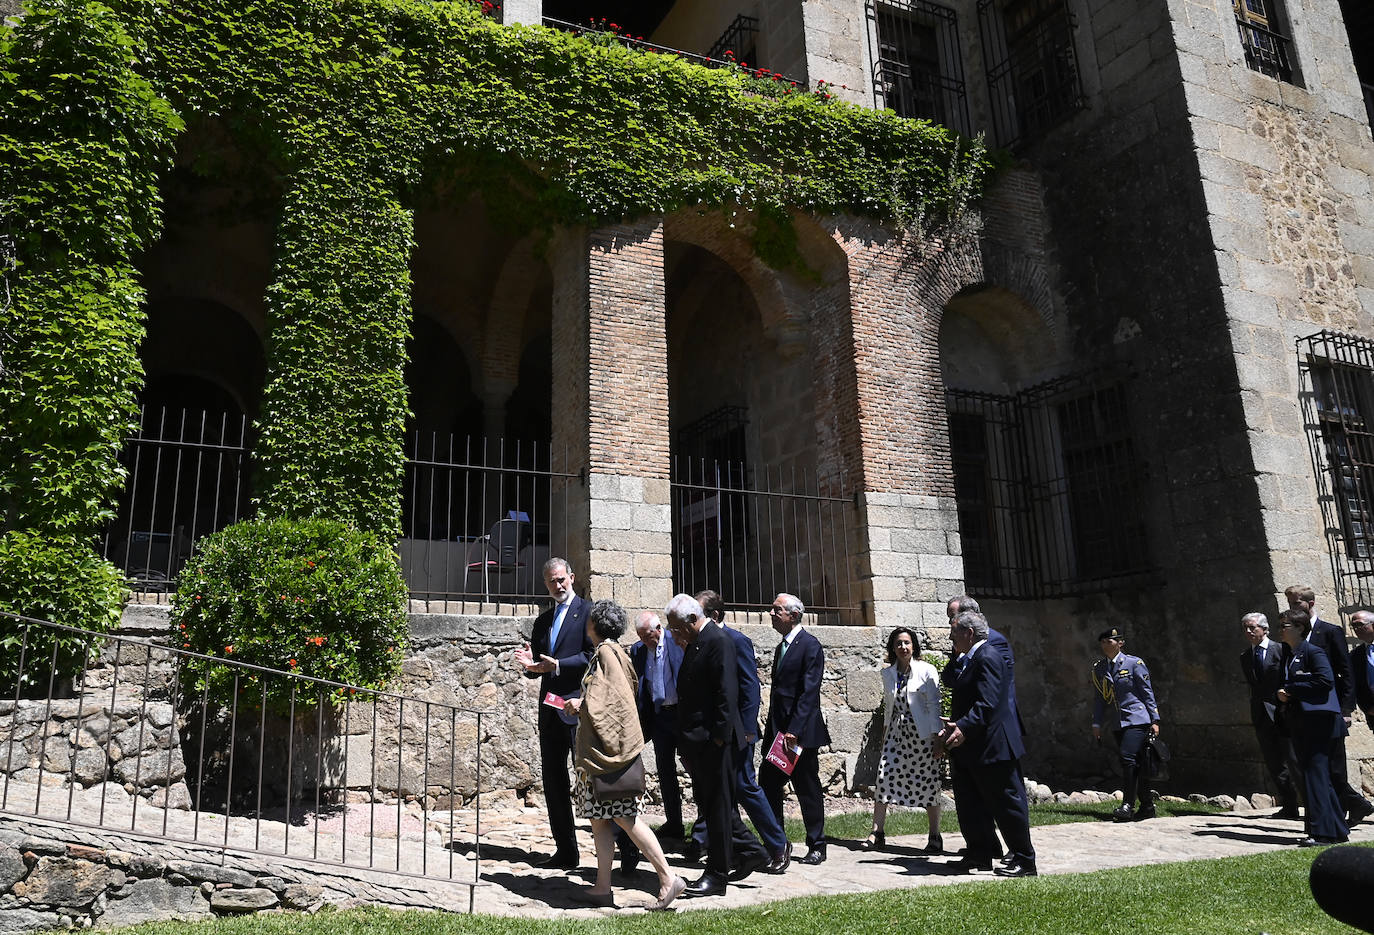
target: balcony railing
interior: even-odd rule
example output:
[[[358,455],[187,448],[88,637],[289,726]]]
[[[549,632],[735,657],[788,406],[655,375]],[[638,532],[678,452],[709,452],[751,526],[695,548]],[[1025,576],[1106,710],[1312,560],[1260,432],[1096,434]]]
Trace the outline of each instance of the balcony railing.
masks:
[[[1293,75],[1288,48],[1290,40],[1277,32],[1237,17],[1237,24],[1247,65],[1254,70],[1286,82],[1291,82]]]

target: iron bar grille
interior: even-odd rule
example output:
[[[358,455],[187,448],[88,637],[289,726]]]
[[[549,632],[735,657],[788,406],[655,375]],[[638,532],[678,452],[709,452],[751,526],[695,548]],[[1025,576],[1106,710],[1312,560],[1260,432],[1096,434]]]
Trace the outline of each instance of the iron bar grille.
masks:
[[[851,578],[850,532],[856,527],[852,498],[821,494],[813,476],[800,470],[765,469],[760,480],[742,463],[679,457],[674,458],[671,486],[674,589],[691,594],[709,588],[719,592],[732,610],[764,611],[780,592],[796,594],[811,612],[844,616],[856,610],[859,602]]]
[[[625,46],[647,52],[674,56],[704,67],[729,69],[742,66],[747,59],[732,60],[675,49],[649,42],[640,37],[633,37],[603,28],[600,21],[594,20],[586,24],[575,23],[545,16],[542,20],[543,26],[577,34],[588,33],[609,36]],[[806,82],[784,75],[779,75],[777,80],[786,84],[794,84],[801,89],[807,87]],[[758,63],[749,61],[751,74]]]
[[[547,444],[493,439],[478,440],[434,433],[410,434],[403,492],[403,537],[400,543],[402,566],[411,595],[416,599],[526,604],[548,599],[541,570],[547,558],[567,555],[568,531],[565,524],[572,487],[581,483],[579,476],[563,469],[567,462],[566,453],[555,454]]]
[[[992,111],[995,145],[1006,147],[1032,142],[1084,105],[1073,39],[1075,22],[1065,0],[978,0],[977,8]]]
[[[723,60],[729,57],[726,53],[730,53],[736,61],[743,63],[757,62],[757,39],[759,31],[759,21],[757,17],[740,14],[731,23],[708,51],[706,55],[707,59]]]
[[[1104,591],[1150,573],[1143,508],[1144,472],[1132,449],[1124,385],[1089,372],[1053,380],[1009,396],[956,390],[946,391],[951,449],[967,587],[977,593],[1012,599],[1035,599],[1073,596]]]
[[[127,439],[120,458],[128,477],[115,517],[102,536],[102,553],[126,574],[136,591],[156,593],[174,589],[177,575],[200,538],[248,516],[252,512],[248,494],[248,447],[250,424],[246,416],[181,409],[142,409],[135,433]]]
[[[100,634],[30,618],[0,613],[0,633],[13,649],[0,664],[1,812],[141,838],[205,846],[217,851],[273,855],[286,861],[363,868],[477,886],[480,881],[481,711],[209,657],[140,638]],[[72,654],[82,670],[72,683],[58,676],[59,657]],[[207,685],[213,680],[226,690],[213,698]]]
[[[928,119],[971,136],[957,15],[953,9],[923,0],[867,0],[868,32],[872,62],[875,106],[891,108],[901,117]]]
[[[1289,40],[1281,34],[1243,18],[1236,17],[1246,63],[1249,68],[1285,82],[1291,82],[1293,75],[1288,49]]]
[[[1374,505],[1374,372],[1374,342],[1361,337],[1325,330],[1297,341],[1301,405],[1339,606],[1369,605],[1374,599]]]

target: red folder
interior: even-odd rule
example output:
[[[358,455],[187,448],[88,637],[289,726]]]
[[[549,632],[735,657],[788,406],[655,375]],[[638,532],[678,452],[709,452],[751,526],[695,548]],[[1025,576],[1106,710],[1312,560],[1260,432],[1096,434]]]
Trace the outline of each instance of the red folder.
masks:
[[[786,775],[791,776],[801,752],[800,746],[790,747],[786,744],[783,733],[778,733],[765,756],[765,760],[773,765]]]

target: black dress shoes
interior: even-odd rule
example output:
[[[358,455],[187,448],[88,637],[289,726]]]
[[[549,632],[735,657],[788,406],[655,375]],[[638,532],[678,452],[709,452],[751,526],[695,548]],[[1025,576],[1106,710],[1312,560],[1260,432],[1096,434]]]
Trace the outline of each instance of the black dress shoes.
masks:
[[[729,876],[730,881],[737,882],[745,879],[756,871],[766,869],[772,862],[766,851],[761,848],[757,853],[745,859],[737,860],[737,866],[733,868]]]
[[[1147,808],[1142,808],[1136,811],[1133,821],[1141,821],[1153,819],[1157,817],[1157,810],[1153,805]]]
[[[620,868],[621,872],[626,875],[634,875],[641,860],[641,854],[637,848],[623,850],[620,853],[621,861]]]
[[[1038,876],[1038,871],[1034,862],[1020,861],[1013,861],[997,868],[993,871],[995,875],[1003,877],[1029,877]]]
[[[1326,846],[1346,843],[1349,838],[1332,838],[1313,836],[1309,836],[1298,842],[1298,847],[1311,847]]]
[[[577,869],[580,864],[580,857],[578,853],[574,852],[555,851],[554,853],[531,864],[535,868],[545,870],[568,870]]]
[[[681,823],[675,825],[671,825],[665,824],[654,830],[654,834],[660,841],[667,840],[679,840],[685,838],[684,829]]]
[[[1113,822],[1129,822],[1134,819],[1134,815],[1130,806],[1124,804],[1113,810],[1111,814]]]
[[[784,872],[790,864],[792,859],[792,844],[789,842],[782,851],[775,855],[766,866],[762,868],[764,872],[772,874],[780,874]]]
[[[982,859],[966,856],[961,859],[949,865],[956,873],[972,873],[976,871],[991,871],[993,868],[993,862],[991,858]]]
[[[723,896],[727,891],[727,884],[725,880],[707,873],[698,879],[688,884],[682,895],[685,898],[716,896]]]
[[[826,860],[826,846],[823,842],[810,847],[806,855],[800,859],[800,863],[807,865],[818,865],[822,863]]]
[[[1361,798],[1348,809],[1347,825],[1352,826],[1374,813],[1374,805],[1367,800]]]

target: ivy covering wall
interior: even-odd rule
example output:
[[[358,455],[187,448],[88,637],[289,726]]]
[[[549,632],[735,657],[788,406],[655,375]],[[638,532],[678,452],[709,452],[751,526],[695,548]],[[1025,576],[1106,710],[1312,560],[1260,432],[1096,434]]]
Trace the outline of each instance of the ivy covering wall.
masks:
[[[757,77],[628,49],[609,37],[495,25],[470,3],[414,0],[108,0],[108,5],[62,0],[33,7],[17,27],[0,29],[0,193],[8,193],[6,226],[21,216],[19,266],[8,275],[17,296],[20,377],[0,386],[6,408],[22,414],[0,457],[0,491],[7,522],[88,538],[105,516],[121,479],[115,459],[139,383],[137,348],[144,327],[132,262],[158,232],[157,178],[183,119],[201,127],[212,123],[285,192],[280,204],[274,272],[269,292],[269,375],[260,422],[259,509],[266,515],[325,517],[393,537],[398,533],[405,397],[402,373],[409,315],[413,204],[454,192],[479,192],[493,215],[521,231],[599,223],[693,207],[743,206],[768,221],[765,260],[786,263],[790,212],[849,213],[896,221],[949,217],[978,195],[989,168],[981,147],[940,127],[838,102],[823,91],[761,87]]]

